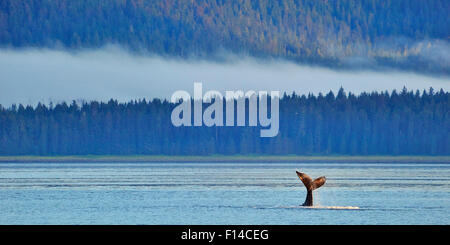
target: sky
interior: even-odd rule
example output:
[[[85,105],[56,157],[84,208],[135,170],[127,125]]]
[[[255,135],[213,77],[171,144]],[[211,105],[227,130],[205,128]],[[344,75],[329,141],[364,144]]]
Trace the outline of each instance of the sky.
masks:
[[[281,60],[259,60],[248,57],[230,56],[227,62],[219,62],[200,60],[186,60],[156,56],[139,56],[133,55],[117,47],[112,46],[101,49],[72,52],[43,49],[26,49],[22,50],[0,49],[0,104],[4,106],[21,103],[35,105],[39,102],[46,103],[70,102],[74,100],[95,100],[106,101],[112,98],[122,102],[143,98],[150,99],[156,98],[167,99],[177,90],[184,90],[192,94],[194,82],[203,82],[203,91],[216,90],[224,94],[226,90],[234,90],[275,91],[302,94],[336,91],[342,86],[345,90],[358,94],[362,92],[401,90],[405,86],[410,90],[421,90],[430,88],[450,90],[450,78],[422,75],[410,72],[394,71],[370,71],[366,70],[338,71],[326,68],[305,66]]]

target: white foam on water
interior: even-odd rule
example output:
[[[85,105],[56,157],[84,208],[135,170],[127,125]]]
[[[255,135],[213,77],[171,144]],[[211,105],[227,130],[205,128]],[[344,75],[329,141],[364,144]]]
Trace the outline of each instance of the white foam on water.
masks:
[[[303,208],[316,209],[334,209],[347,210],[351,210],[360,209],[359,207],[355,206],[307,206],[309,207],[304,206]]]
[[[317,210],[326,209],[347,210],[359,210],[360,208],[361,207],[353,206],[285,206],[267,207],[259,207],[255,206],[251,208],[266,209],[313,209]]]

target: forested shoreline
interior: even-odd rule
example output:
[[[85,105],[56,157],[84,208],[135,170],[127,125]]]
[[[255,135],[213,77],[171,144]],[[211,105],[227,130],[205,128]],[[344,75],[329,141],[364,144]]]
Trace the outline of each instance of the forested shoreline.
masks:
[[[388,164],[397,163],[401,164],[430,163],[450,163],[450,156],[358,156],[335,155],[331,156],[310,156],[288,155],[212,155],[194,156],[178,155],[174,156],[162,155],[75,155],[53,156],[21,155],[19,156],[0,156],[0,163],[107,163],[105,164],[114,163],[225,163],[293,163],[358,163],[377,164],[384,163]]]
[[[144,99],[121,103],[114,100],[107,102],[96,101],[79,103],[75,102],[33,106],[16,105],[7,108],[0,106],[0,156],[27,155],[55,156],[62,155],[165,155],[170,156],[183,155],[187,156],[204,155],[357,155],[361,156],[380,155],[450,155],[449,122],[450,94],[442,90],[408,91],[405,87],[402,91],[361,93],[357,95],[340,90],[336,95],[332,92],[326,94],[310,95],[285,94],[280,100],[280,132],[275,138],[260,138],[260,127],[174,127],[170,119],[171,111],[176,105],[165,100],[156,99],[148,100]]]

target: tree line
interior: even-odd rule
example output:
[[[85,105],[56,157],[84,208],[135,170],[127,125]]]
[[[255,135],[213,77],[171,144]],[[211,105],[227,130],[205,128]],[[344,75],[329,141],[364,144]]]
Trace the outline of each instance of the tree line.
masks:
[[[122,103],[112,99],[107,102],[94,101],[51,104],[47,105],[39,103],[37,106],[13,105],[7,108],[0,106],[0,155],[84,155],[88,154],[109,155],[209,155],[213,154],[230,155],[240,154],[283,155],[289,154],[302,155],[450,155],[450,120],[450,94],[441,90],[437,92],[431,88],[427,91],[408,91],[405,87],[402,91],[362,93],[358,95],[347,93],[341,88],[336,95],[332,92],[315,95],[284,94],[280,100],[280,127],[278,135],[272,138],[260,138],[260,127],[176,127],[172,125],[170,117],[172,109],[177,105],[164,100],[158,99],[147,100],[143,99]]]

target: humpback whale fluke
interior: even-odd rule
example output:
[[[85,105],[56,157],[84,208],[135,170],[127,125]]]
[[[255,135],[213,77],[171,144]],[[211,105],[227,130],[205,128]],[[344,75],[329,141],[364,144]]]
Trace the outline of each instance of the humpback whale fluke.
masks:
[[[307,174],[296,171],[297,176],[298,176],[305,186],[307,190],[307,194],[306,199],[302,206],[313,206],[313,196],[312,191],[320,187],[325,184],[326,180],[325,176],[320,177],[314,180],[307,175]]]

